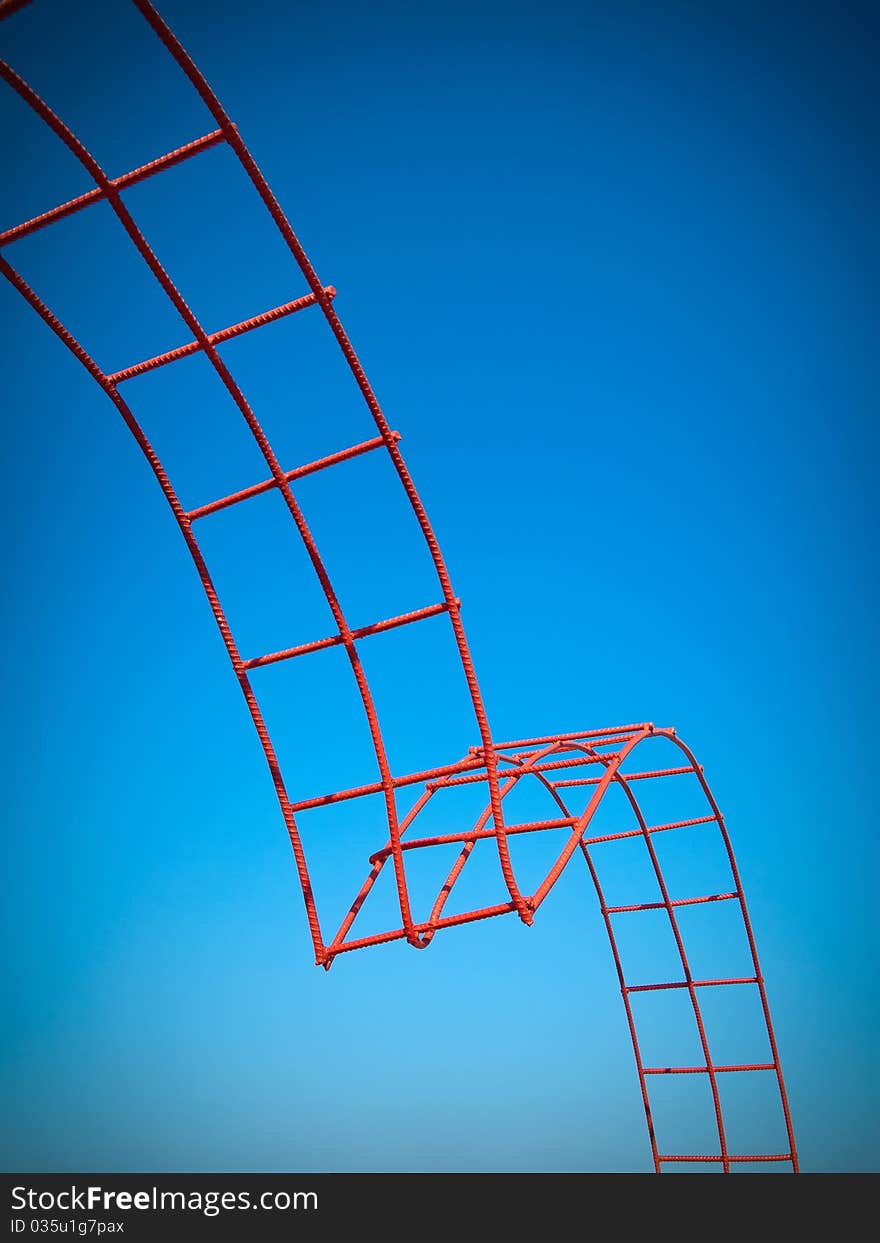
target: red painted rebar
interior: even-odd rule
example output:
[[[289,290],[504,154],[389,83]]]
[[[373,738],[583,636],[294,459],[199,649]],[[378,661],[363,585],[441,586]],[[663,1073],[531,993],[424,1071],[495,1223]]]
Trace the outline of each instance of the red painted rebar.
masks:
[[[486,757],[498,852],[505,883],[519,915],[528,925],[533,919],[516,885],[507,845],[498,786],[497,768],[488,720],[449,574],[433,529],[380,406],[353,347],[306,254],[262,174],[213,91],[149,0],[132,0],[195,87],[247,173],[320,304],[386,446],[423,533],[442,588]],[[396,807],[379,726],[364,677],[353,656],[352,663],[367,714],[383,780],[393,843],[396,884],[405,928],[410,924],[409,906],[400,852]]]
[[[218,345],[312,306],[316,305],[317,300],[314,294],[310,293],[271,309],[249,319],[235,324],[215,333],[207,334],[207,341],[212,345]],[[202,350],[201,342],[196,340],[109,375],[108,379],[116,385],[194,354]],[[335,298],[337,290],[332,286],[326,286],[324,292],[328,298]]]
[[[740,895],[734,892],[681,899],[671,900],[670,905],[674,907],[692,905],[698,905],[707,903],[737,899]],[[665,905],[662,901],[629,905],[612,906],[607,908],[610,914],[659,909],[665,909]],[[648,828],[648,832],[657,832],[657,826]]]
[[[382,438],[375,438],[327,456],[285,473],[285,478],[289,483],[373,451],[385,447]],[[189,511],[187,517],[192,522],[268,492],[276,487],[278,482],[273,478],[264,481]],[[393,432],[394,437],[399,440],[401,435],[397,432]]]
[[[631,838],[637,836],[642,836],[646,830],[649,834],[664,832],[685,827],[714,822],[715,816],[711,815],[677,821],[649,827],[645,830],[641,828],[582,838],[583,845],[591,845]],[[636,777],[640,777],[644,774],[635,774]],[[553,783],[557,786],[561,783]],[[628,780],[632,779],[631,775]]]
[[[534,738],[495,743],[495,749],[499,751],[526,746],[532,746],[573,741],[589,740],[595,745],[598,738],[608,737],[610,740],[614,736],[622,733],[633,734],[646,729],[653,729],[653,722],[642,722],[634,724],[610,727],[602,729],[541,736]]]
[[[624,986],[629,993],[665,990],[674,990],[707,987],[758,984],[757,977],[732,977],[730,978],[708,979],[693,980],[687,979],[681,981]]]
[[[223,133],[219,128],[140,167],[112,180],[112,186],[118,192],[148,179],[157,173],[173,167],[225,141]],[[104,189],[100,186],[12,228],[0,233],[0,247],[30,235],[56,222],[75,214],[91,204],[105,200],[107,196]]]
[[[148,0],[132,0],[200,96],[218,128],[121,176],[110,178],[67,126],[14,70],[0,61],[0,75],[73,153],[95,182],[94,189],[0,233],[0,247],[6,247],[99,201],[106,201],[193,337],[188,343],[114,373],[104,371],[1,254],[0,271],[105,392],[137,442],[170,506],[191,555],[263,749],[292,846],[317,964],[329,967],[338,955],[402,940],[424,949],[439,931],[513,913],[529,925],[577,851],[583,855],[596,890],[616,970],[636,1064],[654,1166],[683,1160],[721,1166],[726,1173],[734,1163],[784,1161],[797,1170],[797,1155],[782,1070],[744,894],[725,823],[694,756],[671,729],[659,729],[647,722],[494,743],[461,620],[461,608],[427,515],[398,449],[399,433],[391,430],[333,305],[336,289],[322,284],[287,219],[238,132],[201,74]],[[121,199],[121,192],[223,142],[232,149],[281,235],[309,289],[307,294],[214,333],[206,333]],[[330,470],[364,453],[387,451],[420,527],[440,585],[441,602],[352,629],[291,485],[311,473]],[[311,306],[320,307],[356,382],[379,435],[285,472],[217,346]],[[242,659],[193,530],[195,521],[242,504],[273,489],[280,492],[336,623],[336,634],[262,656]],[[344,647],[371,735],[379,780],[292,803],[249,674],[252,670],[335,646]],[[270,478],[186,512],[163,467],[117,386],[199,352],[204,353],[236,405],[267,464]],[[373,696],[356,646],[362,639],[441,614],[449,617],[480,740],[457,762],[398,776],[392,772]],[[332,941],[324,940],[296,815],[372,795],[382,797],[384,845],[369,856],[370,870]],[[720,1074],[774,1074],[789,1141],[788,1153],[730,1154],[716,1078]],[[651,1111],[648,1077],[706,1074],[712,1097],[720,1151],[693,1155],[660,1151]],[[755,974],[740,977],[694,978],[676,913],[679,907],[698,907],[721,901],[737,903],[746,933]],[[698,994],[699,989],[756,986],[773,1060],[716,1065]],[[689,995],[704,1064],[644,1067],[631,996],[679,989]],[[720,832],[731,871],[715,893],[671,897],[653,842],[654,835],[690,828]],[[682,980],[628,983],[611,917],[665,910],[681,963]],[[659,900],[608,906],[590,847],[637,837],[643,839],[657,884]],[[449,915],[443,910],[474,853],[488,838],[493,840],[510,900]],[[631,784],[687,776],[696,779],[710,814],[649,826]],[[431,835],[406,837],[427,806],[456,786],[486,786],[485,806],[471,826]],[[411,909],[405,861],[412,852],[451,844],[461,848],[425,919],[417,919]],[[511,860],[508,837],[556,830],[566,834],[559,854],[531,896],[520,890]],[[365,936],[349,936],[388,860],[392,862],[401,926]],[[553,818],[506,824],[503,800],[523,781],[537,781],[555,808]],[[636,825],[591,836],[591,823],[611,786],[622,789]],[[676,746],[687,764],[624,772],[631,755],[659,739]],[[575,815],[565,803],[566,791],[580,787],[592,788],[587,810]],[[415,785],[425,787],[406,816],[398,816],[396,791]],[[556,779],[551,773],[598,765],[599,775]],[[27,0],[0,0],[0,21],[23,7]]]
[[[430,606],[352,630],[350,635],[354,640],[385,632],[422,620],[440,615],[448,611],[446,602]],[[314,652],[327,649],[344,643],[343,635],[335,635],[244,661],[243,665],[246,670],[262,667]]]
[[[441,835],[402,842],[401,849],[405,851],[427,847],[476,841],[493,837],[495,830],[470,830],[472,831]],[[517,824],[508,824],[505,829],[509,835],[530,833],[569,827],[573,827],[577,822],[573,816],[542,821]],[[390,848],[385,848],[370,855],[369,862],[374,863],[390,854]]]
[[[675,1074],[697,1074],[708,1073],[709,1068],[705,1066],[671,1066],[667,1067],[658,1067],[644,1068],[643,1074],[648,1075]],[[713,1068],[716,1074],[721,1073],[756,1071],[772,1071],[776,1069],[773,1063],[754,1063],[739,1065],[717,1065]]]
[[[775,1154],[726,1155],[680,1154],[673,1155],[661,1154],[656,1158],[660,1162],[709,1162],[722,1163],[728,1166],[732,1163],[771,1162],[789,1162],[794,1160],[792,1153]]]

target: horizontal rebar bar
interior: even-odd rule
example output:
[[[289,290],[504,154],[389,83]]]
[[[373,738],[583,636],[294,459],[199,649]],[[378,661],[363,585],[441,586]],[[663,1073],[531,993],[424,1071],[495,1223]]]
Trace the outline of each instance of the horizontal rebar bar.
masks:
[[[385,447],[385,440],[381,437],[376,437],[309,463],[285,473],[285,481],[291,482],[358,457],[369,452]],[[192,522],[272,490],[279,485],[273,477],[259,483],[189,511],[187,517]],[[396,444],[401,438],[400,433],[395,431],[391,435]]]
[[[702,816],[648,827],[646,831],[640,827],[630,830],[596,836],[583,839],[583,844],[587,846],[625,839],[633,837],[643,837],[646,833],[653,834],[701,824],[714,822],[717,818],[713,815]]]
[[[752,984],[758,984],[758,977],[737,977],[739,978],[708,979],[652,984],[629,986],[623,986],[623,991],[628,993],[674,989],[686,989],[690,987],[705,987],[729,985]]]
[[[449,607],[444,601],[424,608],[377,622],[351,631],[351,638],[356,640],[397,628],[447,612]],[[242,667],[246,670],[250,670],[343,644],[345,640],[341,634],[332,636],[254,658],[242,662]]]
[[[214,333],[206,334],[207,341],[213,346],[220,344],[314,305],[319,301],[314,293],[309,293]],[[202,343],[195,340],[111,374],[107,378],[116,385],[200,352],[205,348]],[[337,292],[334,286],[326,286],[323,291],[332,301]]]
[[[659,1067],[643,1068],[643,1074],[648,1075],[673,1074],[688,1074],[709,1073],[709,1066],[671,1066],[669,1067]],[[777,1069],[774,1063],[764,1063],[760,1064],[724,1065],[713,1065],[711,1069],[716,1073],[725,1073],[759,1071],[772,1071]]]
[[[679,907],[735,899],[740,896],[736,891],[718,894],[682,899],[671,900],[668,906]],[[628,905],[610,906],[604,909],[610,914],[647,910],[666,909],[667,905],[663,901]],[[652,828],[648,832],[657,832],[659,828]],[[636,832],[641,835],[644,831],[640,829]]]
[[[648,722],[611,727],[605,729],[573,732],[552,735],[540,736],[533,738],[495,743],[495,750],[506,750],[514,747],[529,746],[561,742],[572,740],[591,739],[606,736],[611,736],[623,733],[633,733],[648,728],[653,728],[653,724]],[[472,746],[471,752],[480,749]]]
[[[661,1162],[715,1162],[719,1163],[728,1162],[734,1163],[757,1162],[792,1161],[792,1153],[777,1154],[728,1155],[681,1155],[657,1154],[657,1160]]]
[[[697,771],[691,766],[680,767],[629,774],[619,774],[628,782],[634,780],[642,780],[651,778],[691,773]],[[577,779],[561,780],[553,783],[554,787],[560,788],[598,784],[603,778],[589,778],[585,779]],[[603,755],[602,760],[609,758]]]
[[[413,925],[414,931],[420,935],[430,930],[456,926],[514,912],[516,908],[512,901],[494,906],[470,911],[458,915],[442,917],[433,923],[427,922]],[[401,928],[389,932],[377,934],[342,943],[333,950],[334,954],[386,943],[401,939],[406,935],[405,930]]]
[[[442,782],[438,788],[449,788],[471,782],[453,774],[472,773],[471,781],[488,780],[487,774],[474,772],[484,767],[484,762],[476,755],[472,759],[392,779],[393,788],[400,788],[422,782],[429,783],[447,776],[451,778],[448,782]],[[294,812],[311,809],[381,792],[383,788],[381,783],[374,782],[357,787],[310,798],[290,805]],[[558,768],[597,763],[613,757],[609,756],[597,757],[585,755],[523,769],[522,776]],[[690,767],[625,774],[626,781],[641,780],[696,771]],[[606,836],[586,841],[601,841],[641,834],[642,829]],[[598,777],[584,780],[576,784],[594,785],[603,779]],[[685,824],[698,823],[715,818],[711,816],[680,823]],[[516,776],[516,770],[504,771],[505,778]],[[554,785],[561,785],[566,783],[558,782]]]
[[[159,172],[172,167],[224,141],[223,131],[218,129],[110,181],[117,190],[122,190],[145,180]],[[87,192],[0,233],[0,247],[29,235],[55,222],[73,215],[88,206],[106,198],[104,191],[97,187]]]
[[[496,837],[494,829],[467,831],[418,839],[403,840],[400,847],[404,851],[440,845],[469,842]],[[520,834],[570,827],[577,823],[575,816],[541,821],[505,825],[504,832],[509,835]],[[384,847],[369,857],[369,862],[373,864],[389,856],[391,852],[391,847]]]

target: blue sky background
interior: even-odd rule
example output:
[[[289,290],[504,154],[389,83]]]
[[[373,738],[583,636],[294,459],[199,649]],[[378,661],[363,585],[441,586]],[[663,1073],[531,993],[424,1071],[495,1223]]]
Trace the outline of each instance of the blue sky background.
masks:
[[[162,10],[241,128],[337,303],[414,473],[452,570],[496,737],[512,737],[646,719],[675,726],[695,748],[729,820],[759,941],[805,1169],[877,1168],[874,698],[877,244],[875,16],[855,5],[507,3],[241,4],[167,1]],[[4,1169],[319,1170],[647,1170],[649,1154],[623,1012],[590,880],[576,859],[530,931],[507,919],[444,933],[424,955],[399,945],[342,958],[328,975],[314,968],[290,851],[251,725],[172,516],[124,426],[78,364],[3,284],[6,723],[3,736],[9,1009],[1,1040],[7,1124],[0,1153]],[[46,96],[114,176],[214,127],[132,6],[38,2],[0,27],[0,52]],[[212,331],[295,296],[305,288],[228,151],[220,148],[129,192],[127,202],[192,306]],[[6,254],[109,372],[188,338],[103,204],[9,248]],[[354,625],[436,601],[438,591],[401,497],[377,455],[303,482],[300,494]],[[226,355],[288,468],[372,435],[371,425],[322,320],[309,311],[228,345]],[[332,632],[276,495],[203,523],[204,544],[245,656]],[[189,507],[267,475],[204,358],[189,359],[125,389]],[[255,675],[295,798],[374,777],[349,675],[338,650]],[[474,738],[442,619],[364,644],[397,769],[455,759]],[[90,188],[83,172],[8,90],[0,100],[4,227]],[[369,809],[302,824],[329,926],[351,899],[382,827]],[[656,1085],[661,1147],[712,1146],[703,1082]],[[751,1075],[728,1087],[735,1147],[778,1143],[778,1124]],[[606,862],[620,901],[641,901],[640,859],[622,852]],[[625,947],[631,980],[661,951],[648,925],[633,925]],[[701,884],[703,838],[669,858],[683,892]],[[715,1037],[749,1043],[749,1014],[712,1013]],[[643,1025],[661,1045],[681,1021],[668,996]],[[711,957],[716,925],[693,920],[697,946]]]

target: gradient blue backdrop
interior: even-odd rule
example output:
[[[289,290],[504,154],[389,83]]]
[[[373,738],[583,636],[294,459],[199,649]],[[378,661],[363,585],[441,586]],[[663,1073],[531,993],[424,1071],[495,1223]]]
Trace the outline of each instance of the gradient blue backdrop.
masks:
[[[487,3],[167,4],[163,11],[235,117],[325,280],[340,286],[338,306],[404,447],[452,569],[497,737],[649,719],[674,724],[696,748],[731,824],[756,928],[806,1169],[876,1168],[876,832],[874,824],[877,94],[870,10],[847,5]],[[2,1038],[6,1127],[0,1157],[5,1169],[502,1170],[648,1169],[648,1150],[622,1008],[594,897],[582,867],[570,871],[530,932],[506,919],[446,934],[421,956],[399,945],[341,959],[329,975],[314,969],[289,849],[258,747],[185,549],[158,489],[109,403],[14,292],[2,287],[6,552],[4,780],[9,1007]],[[129,5],[37,2],[0,28],[1,50],[117,174],[213,127],[200,104]],[[129,193],[128,203],[197,312],[213,330],[296,295],[303,288],[227,150],[217,150]],[[9,249],[8,255],[109,371],[182,342],[187,336],[103,204]],[[227,355],[289,467],[372,434],[321,320],[308,312],[229,346]],[[301,491],[355,625],[438,598],[397,494],[374,487],[374,459],[350,465],[341,492],[320,475]],[[274,496],[204,532],[245,655],[331,632],[293,541],[262,542],[285,529]],[[130,385],[131,400],[190,506],[266,476],[202,358]],[[372,776],[345,671],[327,653],[262,680],[295,797]],[[457,684],[442,677],[433,711],[408,696],[423,676],[413,630],[376,640],[371,654],[398,764],[444,762],[474,740]],[[0,101],[4,226],[89,188],[76,163],[8,91]],[[333,915],[349,901],[368,850],[339,820],[310,838]],[[683,1095],[678,1122],[699,1143],[707,1102]],[[763,1105],[743,1088],[742,1122],[763,1131]],[[424,626],[429,676],[443,627]]]

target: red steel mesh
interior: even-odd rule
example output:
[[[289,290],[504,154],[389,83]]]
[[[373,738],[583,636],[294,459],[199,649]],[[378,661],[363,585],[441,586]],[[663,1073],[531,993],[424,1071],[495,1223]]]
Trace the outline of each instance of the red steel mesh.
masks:
[[[258,166],[210,87],[149,0],[132,1],[201,97],[217,127],[209,133],[121,176],[110,177],[58,116],[10,66],[0,61],[0,75],[80,161],[96,185],[93,190],[0,233],[0,250],[99,201],[106,201],[189,331],[192,339],[176,348],[113,373],[105,373],[1,254],[0,270],[109,397],[138,444],[165,495],[190,552],[262,746],[292,847],[317,963],[328,969],[339,954],[400,939],[425,949],[440,929],[513,913],[529,926],[575,852],[583,855],[597,893],[616,968],[633,1047],[655,1170],[674,1162],[698,1162],[726,1172],[739,1163],[784,1162],[797,1171],[797,1155],[782,1071],[746,902],[726,826],[699,764],[675,731],[643,723],[504,742],[493,740],[452,584],[438,542],[399,449],[399,434],[391,430],[333,305],[337,290],[322,284]],[[310,293],[213,333],[202,327],[123,202],[122,191],[224,142],[233,150],[308,284]],[[354,629],[350,626],[292,487],[297,480],[364,454],[383,452],[389,456],[419,525],[435,569],[441,597],[438,603]],[[218,348],[223,342],[315,305],[324,316],[357,383],[376,428],[377,436],[291,470],[283,467]],[[245,660],[239,652],[194,530],[199,519],[277,489],[303,544],[336,624],[334,635]],[[291,799],[248,672],[335,646],[344,647],[368,724],[378,773],[376,782],[296,802]],[[234,402],[266,462],[268,477],[252,486],[187,511],[120,390],[124,382],[198,352],[206,356]],[[359,657],[358,644],[373,635],[443,614],[448,616],[472,704],[479,741],[459,761],[404,775],[392,773],[374,699]],[[368,861],[370,870],[336,933],[327,940],[321,926],[296,818],[299,812],[381,794],[388,836]],[[718,1150],[697,1154],[659,1151],[652,1118],[649,1084],[652,1077],[705,1075],[711,1090]],[[734,1073],[773,1076],[788,1138],[785,1152],[730,1152],[717,1080]],[[751,964],[747,975],[731,978],[694,978],[677,912],[682,907],[731,902],[742,918]],[[644,1065],[631,998],[635,993],[682,989],[690,1004],[702,1053],[699,1065]],[[701,1004],[704,989],[756,989],[771,1053],[768,1060],[725,1065],[713,1061]],[[655,836],[695,826],[720,834],[729,867],[718,892],[681,897],[670,895],[654,842]],[[652,909],[666,912],[680,964],[678,979],[655,981],[625,979],[616,924]],[[590,847],[635,837],[643,839],[659,891],[659,901],[626,905],[608,905]],[[444,914],[449,899],[478,842],[494,841],[508,900],[455,914]],[[453,787],[473,784],[485,789],[485,806],[476,821],[458,832],[417,837],[416,822],[430,801]],[[650,825],[635,791],[645,782],[674,781],[686,774],[697,780],[706,810],[701,816]],[[461,848],[425,920],[415,920],[407,882],[406,855],[453,843]],[[541,884],[530,895],[521,890],[510,858],[509,837],[563,831],[565,843]],[[374,935],[351,936],[360,912],[390,860],[400,915],[399,925]],[[511,824],[505,820],[504,799],[527,777],[545,789],[552,818]],[[610,787],[620,788],[632,815],[632,828],[591,836],[591,822]],[[630,771],[626,763],[636,750],[660,738],[682,754],[679,766]],[[413,786],[423,789],[409,812],[400,816],[397,791]],[[23,7],[27,0],[0,0],[0,21]],[[587,806],[571,805],[582,789]]]

